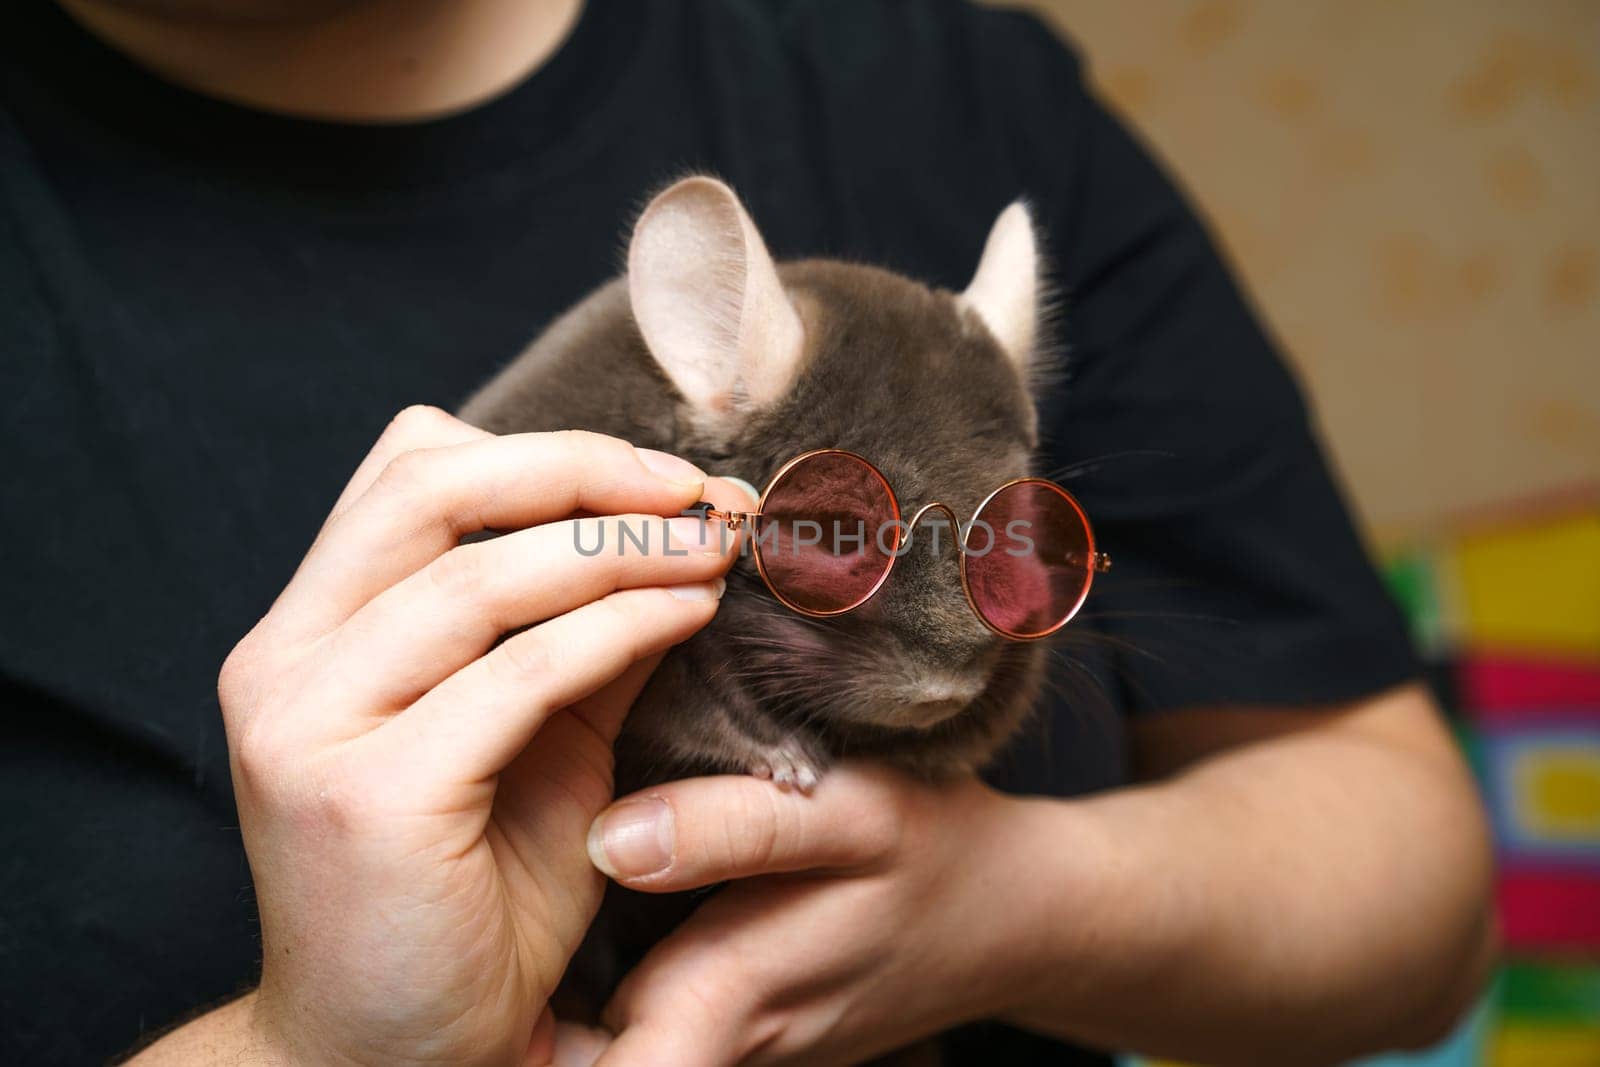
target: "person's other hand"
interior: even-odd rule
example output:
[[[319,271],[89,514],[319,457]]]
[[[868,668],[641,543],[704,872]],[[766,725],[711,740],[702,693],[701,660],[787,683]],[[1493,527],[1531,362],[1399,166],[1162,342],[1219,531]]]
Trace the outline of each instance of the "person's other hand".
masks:
[[[677,891],[743,878],[717,893],[627,977],[605,1011],[603,1020],[615,1039],[562,1026],[562,1045],[578,1063],[580,1047],[604,1067],[857,1062],[966,1021],[996,1014],[1011,995],[1018,938],[1028,936],[1008,920],[1007,901],[1034,890],[1017,871],[1028,846],[1020,837],[1019,803],[969,779],[934,788],[884,769],[847,765],[831,769],[812,797],[779,790],[768,782],[746,777],[713,777],[671,783],[619,800],[597,820],[590,847],[597,863],[623,885],[651,892]]]
[[[685,461],[589,433],[491,436],[435,409],[416,408],[397,417],[356,472],[288,587],[228,658],[219,681],[241,823],[262,920],[263,970],[251,1022],[264,1048],[293,1061],[327,1063],[546,1062],[554,1028],[545,1004],[598,906],[604,880],[589,865],[583,839],[592,819],[611,798],[611,746],[624,714],[661,653],[711,620],[733,552],[699,544],[699,520],[674,518],[673,555],[661,551],[664,520],[707,494],[722,506],[743,504],[742,491],[713,484]],[[617,551],[621,523],[650,536],[650,552]],[[516,531],[464,545],[462,537],[483,529]]]

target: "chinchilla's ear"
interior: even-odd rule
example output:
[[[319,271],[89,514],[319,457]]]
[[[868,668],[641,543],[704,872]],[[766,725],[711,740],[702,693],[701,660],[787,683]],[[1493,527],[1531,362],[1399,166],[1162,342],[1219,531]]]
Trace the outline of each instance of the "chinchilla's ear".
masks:
[[[975,311],[1002,348],[1019,367],[1026,369],[1033,358],[1039,316],[1040,262],[1032,222],[1025,204],[1020,199],[1004,209],[993,224],[973,279],[960,297],[961,302]]]
[[[804,330],[799,317],[782,288],[773,263],[754,224],[730,187],[708,177],[691,177],[678,182],[654,198],[635,225],[628,256],[628,282],[632,310],[645,343],[675,385],[698,411],[713,417],[763,406],[781,397],[792,384],[804,347]]]

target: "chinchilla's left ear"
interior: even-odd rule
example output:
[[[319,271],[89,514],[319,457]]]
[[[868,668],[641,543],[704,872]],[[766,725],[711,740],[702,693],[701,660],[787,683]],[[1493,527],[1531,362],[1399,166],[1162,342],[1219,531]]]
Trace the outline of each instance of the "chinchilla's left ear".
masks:
[[[729,186],[708,177],[690,177],[675,184],[653,199],[636,224],[629,250],[628,281],[632,311],[646,344],[669,378],[699,414],[713,418],[767,405],[787,393],[797,373],[804,347],[804,329],[779,280],[775,266],[747,212]]]
[[[974,277],[959,299],[976,313],[1005,352],[1020,368],[1027,368],[1033,359],[1039,324],[1040,263],[1032,221],[1025,204],[1019,200],[1006,207],[997,218],[990,232]]]

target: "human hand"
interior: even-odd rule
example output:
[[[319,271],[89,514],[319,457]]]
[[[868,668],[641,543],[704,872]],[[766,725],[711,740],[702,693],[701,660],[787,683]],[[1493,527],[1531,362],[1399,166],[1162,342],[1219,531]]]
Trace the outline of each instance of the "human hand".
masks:
[[[1031,933],[1016,922],[1014,905],[1043,891],[1026,877],[1031,819],[1027,802],[999,794],[973,779],[930,787],[883,768],[846,765],[833,769],[811,797],[778,790],[767,782],[745,777],[712,777],[666,784],[620,800],[597,820],[590,847],[597,864],[629,888],[655,892],[677,891],[743,878],[716,894],[627,977],[603,1015],[615,1040],[563,1028],[562,1044],[599,1051],[602,1066],[857,1062],[971,1019],[998,1015],[1028,979],[1020,966]]]
[[[661,552],[663,520],[705,495],[723,507],[743,501],[742,491],[713,483],[681,460],[590,433],[491,436],[437,410],[418,407],[399,415],[361,464],[287,588],[227,659],[219,683],[241,825],[261,912],[264,967],[251,1018],[262,1047],[285,1059],[322,1063],[547,1062],[554,1028],[545,1004],[598,906],[603,884],[583,851],[587,826],[611,796],[611,745],[627,709],[662,651],[711,620],[733,552],[698,545],[699,520],[673,519],[674,555]],[[651,552],[614,550],[621,521],[651,532]],[[608,550],[589,557],[576,550],[575,523],[587,548],[606,527]],[[484,529],[515,530],[493,540],[461,545],[461,536]]]

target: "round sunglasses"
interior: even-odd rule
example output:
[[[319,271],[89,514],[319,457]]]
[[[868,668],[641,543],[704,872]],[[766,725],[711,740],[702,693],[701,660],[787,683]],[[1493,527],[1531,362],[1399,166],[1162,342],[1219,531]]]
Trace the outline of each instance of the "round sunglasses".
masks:
[[[970,608],[989,630],[1011,640],[1034,640],[1051,635],[1072,619],[1086,599],[1095,574],[1109,570],[1111,559],[1097,550],[1087,515],[1073,496],[1055,482],[1031,477],[1009,481],[988,494],[964,528],[951,508],[939,501],[925,504],[906,522],[886,476],[864,457],[842,449],[817,449],[791,459],[770,479],[754,512],[720,511],[703,501],[693,510],[734,530],[749,527],[756,568],[772,594],[788,608],[811,617],[843,615],[865,603],[885,584],[896,560],[911,548],[911,532],[930,511],[941,510],[959,535],[961,582]]]

